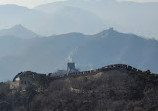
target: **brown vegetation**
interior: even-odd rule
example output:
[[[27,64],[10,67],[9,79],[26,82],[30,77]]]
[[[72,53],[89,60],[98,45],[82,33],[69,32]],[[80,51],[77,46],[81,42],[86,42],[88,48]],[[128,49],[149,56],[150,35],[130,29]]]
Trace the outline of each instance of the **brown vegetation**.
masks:
[[[152,74],[148,71],[144,72],[138,72],[124,71],[124,69],[116,70],[118,69],[112,69],[114,70],[102,71],[91,74],[89,74],[78,76],[70,76],[63,78],[46,79],[51,80],[50,85],[45,84],[50,82],[43,82],[46,80],[41,80],[40,84],[44,84],[44,90],[40,92],[37,92],[35,87],[31,86],[27,88],[26,92],[17,92],[13,95],[6,93],[0,97],[6,97],[4,98],[0,98],[0,105],[1,111],[22,111],[20,110],[27,111],[157,111],[158,109],[158,75]]]

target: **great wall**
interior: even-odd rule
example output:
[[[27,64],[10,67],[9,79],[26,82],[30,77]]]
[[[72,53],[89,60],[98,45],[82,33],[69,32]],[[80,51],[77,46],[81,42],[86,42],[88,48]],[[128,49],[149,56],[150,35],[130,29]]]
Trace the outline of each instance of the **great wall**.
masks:
[[[79,72],[80,71],[76,72],[68,72],[64,74],[58,75],[54,75],[50,76],[48,75],[52,80],[57,79],[62,79],[62,78],[64,79],[70,77],[76,77],[81,76],[94,75],[100,72],[105,72],[115,70],[119,70],[125,72],[142,72],[142,71],[133,67],[129,65],[121,64],[114,64],[110,65],[94,70],[85,71]],[[46,78],[47,75],[45,74],[39,74],[34,72],[28,71],[24,72],[22,72],[18,74],[13,78],[13,82],[10,83],[10,89],[18,89],[20,87],[24,89],[31,84],[37,84],[37,80],[42,77],[42,78]],[[75,70],[75,64],[71,65],[73,63],[68,63],[68,69],[74,68]]]
[[[111,64],[113,65],[109,65],[95,70],[84,71],[80,72],[76,72],[65,74],[58,76],[54,77],[57,78],[63,78],[72,76],[73,77],[82,75],[95,74],[99,72],[103,72],[113,70],[117,70],[115,69],[120,70],[121,68],[122,71],[135,72],[142,72],[142,70],[140,70],[129,65],[123,64]]]

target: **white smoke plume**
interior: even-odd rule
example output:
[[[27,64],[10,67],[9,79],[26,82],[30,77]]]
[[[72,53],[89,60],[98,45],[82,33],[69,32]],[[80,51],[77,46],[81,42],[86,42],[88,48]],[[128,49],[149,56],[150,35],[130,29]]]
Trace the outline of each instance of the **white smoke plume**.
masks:
[[[67,58],[66,57],[66,62],[73,62],[73,57],[77,51],[77,48],[73,49],[75,50],[70,51],[70,52]]]

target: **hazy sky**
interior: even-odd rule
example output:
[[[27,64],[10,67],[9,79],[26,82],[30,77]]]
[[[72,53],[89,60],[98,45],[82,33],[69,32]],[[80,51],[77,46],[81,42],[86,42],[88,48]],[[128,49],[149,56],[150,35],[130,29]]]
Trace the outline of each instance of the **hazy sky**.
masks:
[[[158,0],[117,0],[120,1],[127,1],[140,2],[158,2]]]
[[[63,0],[0,0],[0,5],[5,4],[17,4],[18,5],[27,7],[32,8],[41,4],[43,4],[57,1],[65,1]],[[117,0],[120,1],[127,1],[142,2],[158,2],[158,0]]]
[[[0,0],[0,5],[3,4],[17,4],[18,5],[27,7],[32,8],[41,4],[43,4],[52,2],[61,1],[65,1],[63,0]]]

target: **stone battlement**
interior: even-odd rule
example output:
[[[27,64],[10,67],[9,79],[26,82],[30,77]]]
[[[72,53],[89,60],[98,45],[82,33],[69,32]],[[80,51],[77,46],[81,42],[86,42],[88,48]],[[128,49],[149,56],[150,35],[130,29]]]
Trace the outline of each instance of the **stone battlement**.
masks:
[[[60,78],[72,76],[81,75],[86,75],[92,73],[90,74],[94,74],[98,72],[107,71],[117,69],[121,69],[125,71],[136,72],[142,72],[142,70],[140,70],[129,65],[123,64],[111,64],[113,65],[109,65],[95,70],[84,71],[80,72],[76,72],[68,74],[60,75],[61,76],[56,76],[56,78]]]

